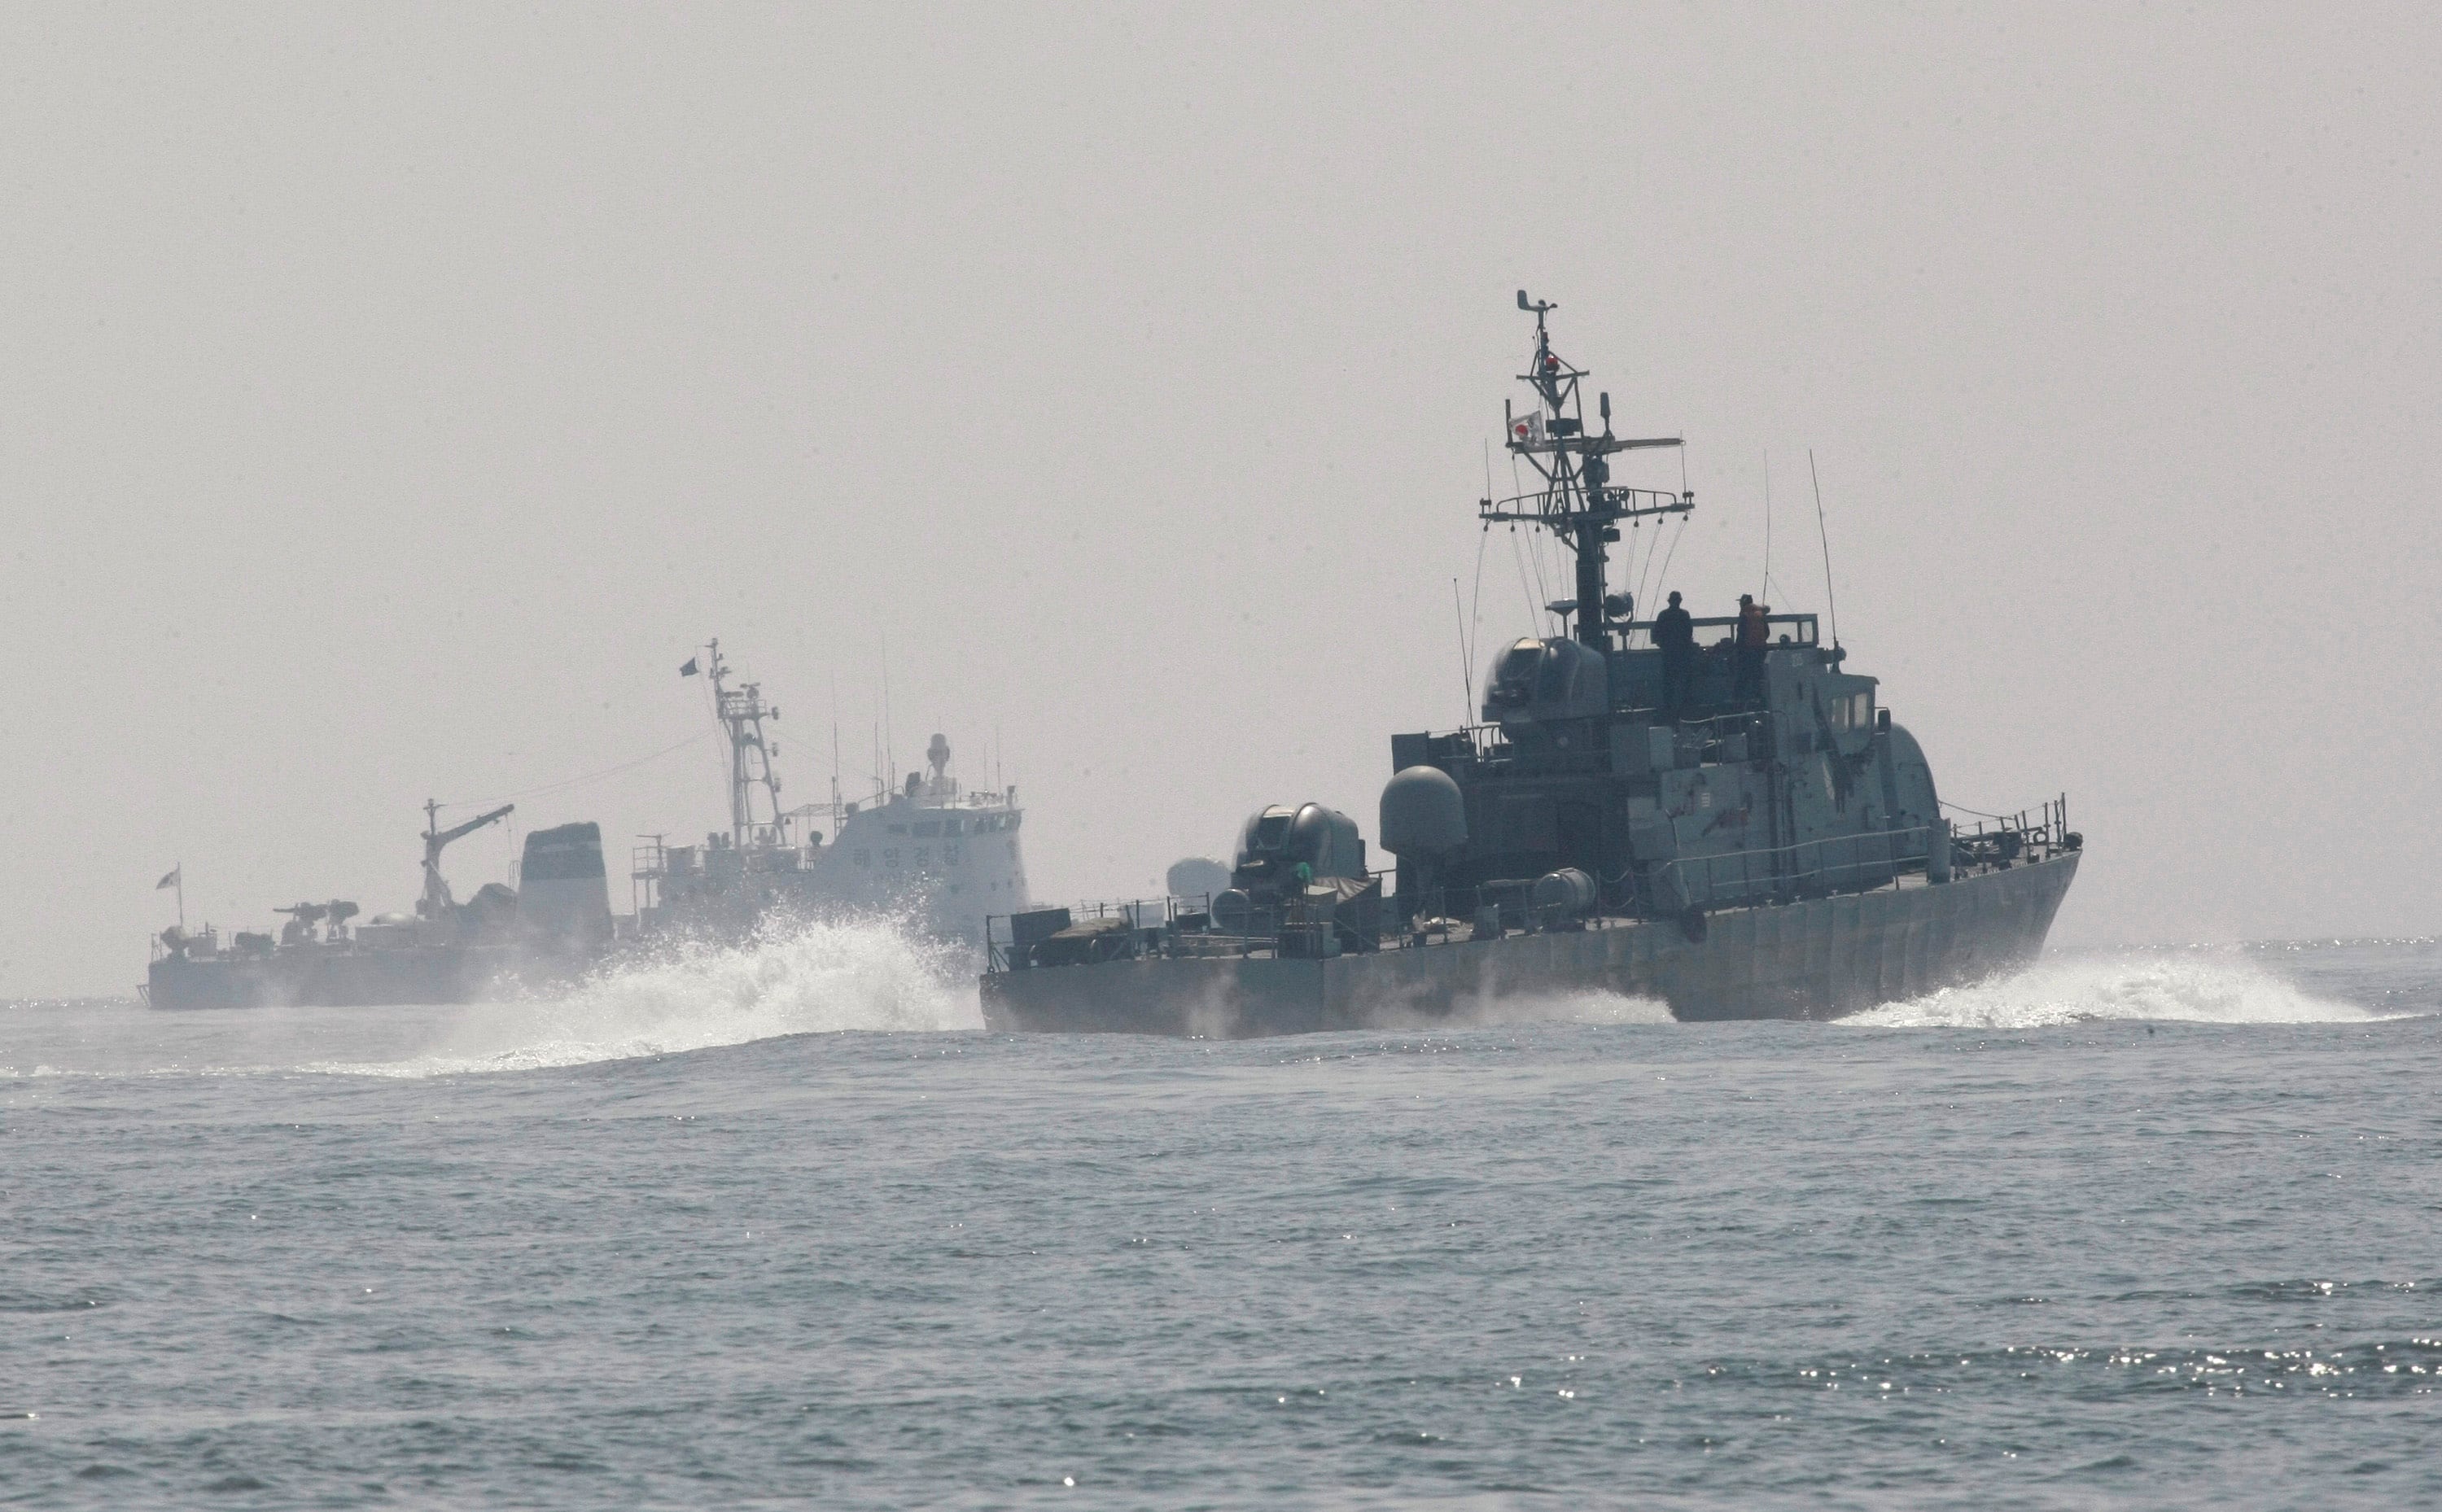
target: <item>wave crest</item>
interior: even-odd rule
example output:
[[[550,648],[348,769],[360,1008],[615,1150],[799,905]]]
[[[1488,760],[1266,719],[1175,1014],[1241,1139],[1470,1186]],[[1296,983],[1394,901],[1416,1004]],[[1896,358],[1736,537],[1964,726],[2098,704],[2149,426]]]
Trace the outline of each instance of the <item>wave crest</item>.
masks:
[[[2314,995],[2261,967],[2231,955],[2201,955],[2045,961],[2017,974],[1977,984],[1945,989],[1918,999],[1869,1009],[1836,1021],[1845,1026],[1899,1028],[2034,1029],[2098,1021],[2165,1021],[2229,1024],[2269,1024],[2371,1021],[2377,1016],[2356,1006]]]
[[[960,980],[965,950],[928,940],[887,920],[863,919],[770,926],[743,944],[678,943],[610,968],[559,995],[468,1005],[450,1025],[437,1047],[408,1061],[373,1065],[322,1065],[309,1069],[350,1074],[418,1076],[556,1067],[696,1050],[812,1032],[974,1030],[983,1027],[975,990]]]

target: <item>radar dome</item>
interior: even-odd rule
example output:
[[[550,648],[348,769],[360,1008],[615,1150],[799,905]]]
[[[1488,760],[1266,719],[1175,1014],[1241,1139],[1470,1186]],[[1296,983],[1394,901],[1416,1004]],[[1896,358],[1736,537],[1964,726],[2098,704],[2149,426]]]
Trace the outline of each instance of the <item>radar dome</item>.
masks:
[[[1438,768],[1419,765],[1398,771],[1382,791],[1379,811],[1380,844],[1396,856],[1427,856],[1456,850],[1467,842],[1465,802],[1457,783]]]

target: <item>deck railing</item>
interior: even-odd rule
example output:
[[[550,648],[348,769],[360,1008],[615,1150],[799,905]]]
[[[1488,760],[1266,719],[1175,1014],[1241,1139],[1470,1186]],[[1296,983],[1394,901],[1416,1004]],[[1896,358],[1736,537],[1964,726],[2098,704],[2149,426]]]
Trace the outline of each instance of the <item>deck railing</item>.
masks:
[[[1949,877],[1970,876],[2045,859],[2080,847],[2083,840],[2068,828],[2064,794],[2032,810],[2003,816],[1979,814],[1973,829],[1942,825],[1830,837],[1775,847],[1677,859],[1653,868],[1649,904],[1664,913],[1872,890],[1898,884],[1900,877],[1928,871],[1938,836],[1946,836]]]
[[[1902,870],[1922,866],[1936,830],[1929,826],[1904,829],[1869,831],[1795,843],[1786,846],[1675,859],[1654,868],[1651,880],[1652,901],[1662,912],[1678,913],[1688,907],[1726,906],[1766,901],[1869,891],[1894,884]]]
[[[1166,895],[1156,898],[1084,901],[1068,906],[1070,924],[1104,919],[1124,917],[1139,949],[1145,934],[1177,935],[1180,917],[1201,910],[1210,918],[1211,894],[1197,895]],[[1016,941],[1011,915],[988,915],[985,920],[988,969],[994,972],[1010,970]]]
[[[1930,865],[1936,845],[1945,845],[1950,880],[2047,860],[2082,847],[2082,837],[2068,829],[2065,795],[2010,816],[1972,813],[1979,822],[1970,828],[1937,825],[1832,836],[1783,846],[1676,859],[1599,882],[1603,904],[1583,918],[1546,917],[1532,904],[1533,880],[1518,879],[1432,888],[1412,907],[1395,911],[1408,923],[1386,927],[1379,945],[1402,950],[1486,926],[1488,915],[1498,929],[1615,927],[1644,918],[1877,891],[1943,868]],[[1129,922],[1128,955],[1177,957],[1323,956],[1341,922],[1331,905],[1299,896],[1250,908],[1245,920],[1215,920],[1210,895],[1080,903],[1070,910],[1072,922],[1125,915]],[[989,970],[1011,970],[1014,941],[1009,915],[986,920]]]
[[[1125,918],[1130,938],[1124,949],[1129,956],[1197,957],[1319,957],[1331,953],[1331,940],[1343,924],[1334,902],[1297,895],[1266,903],[1249,902],[1244,919],[1222,920],[1214,915],[1212,893],[1127,900],[1084,902],[1069,906],[1070,925],[1109,918]],[[996,915],[986,917],[987,970],[997,973],[1027,966],[1018,949],[1011,916]],[[1375,870],[1366,875],[1386,883],[1394,873]]]

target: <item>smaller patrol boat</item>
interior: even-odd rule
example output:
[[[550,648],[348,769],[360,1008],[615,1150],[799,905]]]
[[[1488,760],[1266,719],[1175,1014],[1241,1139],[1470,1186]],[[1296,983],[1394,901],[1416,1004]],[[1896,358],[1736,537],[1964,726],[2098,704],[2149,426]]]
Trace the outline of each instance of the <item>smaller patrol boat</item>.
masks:
[[[742,945],[772,924],[844,915],[884,917],[979,960],[992,911],[1022,911],[1028,901],[1016,790],[972,791],[951,774],[951,744],[937,732],[926,749],[928,769],[861,800],[843,800],[836,776],[828,802],[785,807],[769,726],[780,718],[757,683],[738,681],[716,638],[680,670],[709,683],[715,719],[729,749],[730,827],[693,846],[647,835],[631,853],[631,914],[612,913],[600,830],[594,822],[566,824],[527,835],[516,887],[491,882],[461,903],[440,869],[445,848],[515,812],[507,803],[444,829],[437,802],[426,804],[422,894],[412,914],[385,913],[360,922],[355,901],[305,902],[276,910],[288,920],[274,934],[173,926],[155,938],[145,999],[160,1009],[457,1003],[559,988],[635,953],[676,938]]]
[[[531,832],[524,841],[518,888],[488,883],[465,902],[457,902],[439,865],[446,847],[511,814],[514,805],[503,805],[446,829],[438,827],[438,803],[428,802],[423,862],[424,888],[413,914],[386,913],[352,926],[360,910],[353,901],[305,902],[274,910],[288,917],[278,936],[239,930],[225,941],[217,929],[171,927],[156,938],[143,995],[151,1007],[173,1010],[309,1004],[343,1007],[464,1002],[511,987],[549,985],[578,975],[610,950],[614,933],[598,825],[581,822]]]

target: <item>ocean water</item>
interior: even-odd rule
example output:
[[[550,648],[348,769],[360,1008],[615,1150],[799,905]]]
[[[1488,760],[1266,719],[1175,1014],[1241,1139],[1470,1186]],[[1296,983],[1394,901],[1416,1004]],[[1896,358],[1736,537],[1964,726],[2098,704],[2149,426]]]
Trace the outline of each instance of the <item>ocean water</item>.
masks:
[[[2054,956],[2020,975],[1826,1025],[1677,1026],[1639,1002],[1580,999],[1453,1032],[1338,1035],[1239,1044],[987,1035],[968,986],[884,927],[842,927],[636,970],[561,1003],[170,1014],[108,1001],[0,1006],[0,1505],[31,1507],[1365,1506],[2442,1505],[2442,945],[2419,940]]]

